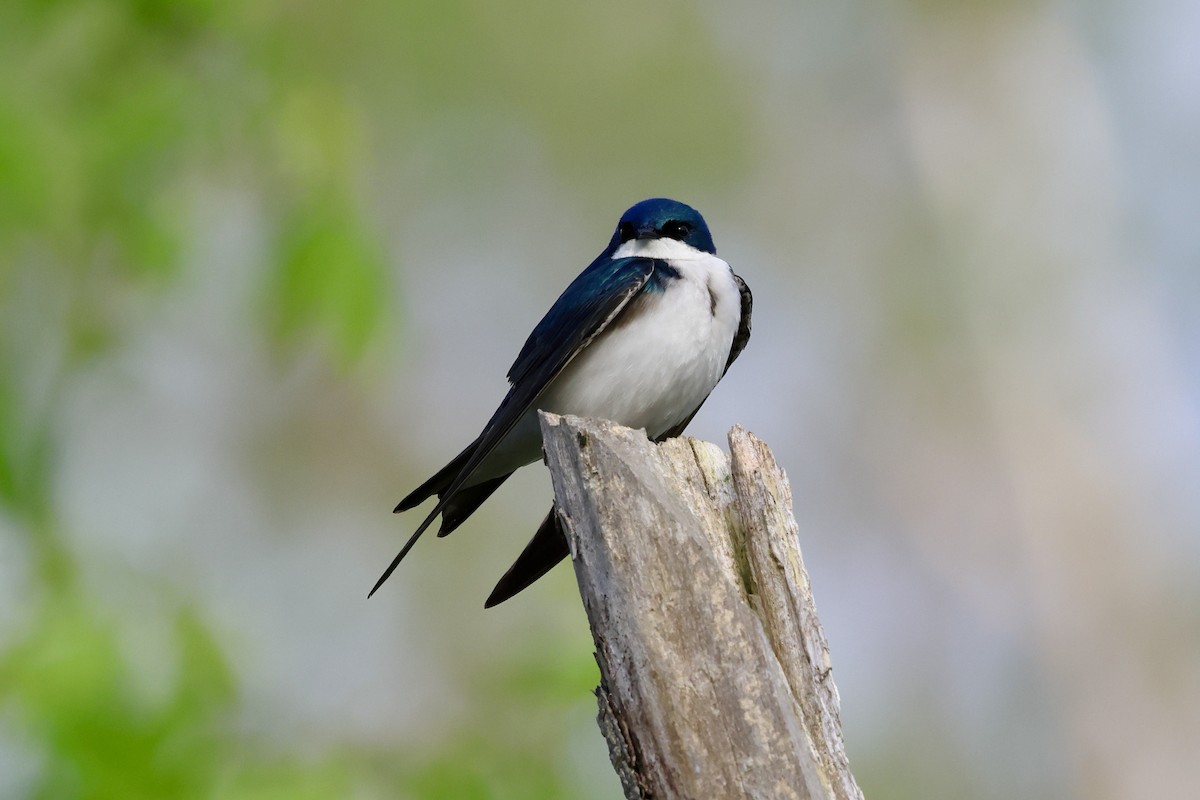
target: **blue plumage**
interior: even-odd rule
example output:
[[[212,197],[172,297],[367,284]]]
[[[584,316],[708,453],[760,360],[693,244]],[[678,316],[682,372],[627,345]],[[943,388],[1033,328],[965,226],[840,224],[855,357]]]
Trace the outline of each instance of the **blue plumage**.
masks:
[[[700,213],[688,205],[666,198],[652,198],[637,203],[624,213],[604,254],[611,255],[623,243],[635,237],[663,236],[681,241],[701,252],[715,254],[716,250],[708,227]]]

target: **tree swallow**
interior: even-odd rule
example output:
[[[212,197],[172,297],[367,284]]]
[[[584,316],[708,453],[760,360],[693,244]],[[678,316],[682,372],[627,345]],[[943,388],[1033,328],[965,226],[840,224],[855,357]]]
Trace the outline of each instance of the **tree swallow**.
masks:
[[[537,410],[610,420],[631,428],[642,428],[656,442],[679,436],[750,339],[752,299],[748,286],[716,253],[705,219],[692,207],[670,199],[647,199],[626,210],[606,248],[565,290],[530,334],[507,375],[511,388],[478,437],[442,469],[398,503],[395,512],[409,510],[435,494],[439,500],[372,588],[369,597],[385,582],[425,530],[441,515],[440,536],[446,536],[466,520],[516,469],[540,459],[542,443]],[[486,600],[485,607],[495,606],[529,586],[569,553],[556,511],[553,507],[529,543]]]

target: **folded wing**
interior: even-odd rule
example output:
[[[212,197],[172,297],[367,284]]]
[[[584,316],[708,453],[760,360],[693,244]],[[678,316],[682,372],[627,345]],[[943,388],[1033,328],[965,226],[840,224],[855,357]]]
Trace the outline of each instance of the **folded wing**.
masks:
[[[605,256],[597,259],[570,284],[529,336],[508,373],[511,388],[476,441],[436,475],[403,500],[396,510],[410,508],[436,492],[439,500],[377,581],[368,596],[375,593],[437,516],[448,509],[455,510],[456,496],[464,489],[473,473],[531,407],[549,384],[577,354],[610,325],[646,286],[660,261],[644,258],[611,259]],[[459,504],[449,529],[456,527],[472,511],[503,481],[493,478],[487,489],[476,489],[466,501]]]

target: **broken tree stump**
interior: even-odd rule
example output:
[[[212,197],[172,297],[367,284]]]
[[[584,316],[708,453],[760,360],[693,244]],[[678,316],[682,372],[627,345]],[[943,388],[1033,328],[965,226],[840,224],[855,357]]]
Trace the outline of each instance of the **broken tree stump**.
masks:
[[[841,735],[838,696],[831,677],[829,654],[801,558],[789,484],[765,444],[738,426],[729,433],[730,457],[713,444],[682,437],[655,445],[644,434],[609,422],[541,414],[545,454],[593,636],[601,673],[599,722],[627,798],[825,798],[845,800],[862,797],[848,766]]]

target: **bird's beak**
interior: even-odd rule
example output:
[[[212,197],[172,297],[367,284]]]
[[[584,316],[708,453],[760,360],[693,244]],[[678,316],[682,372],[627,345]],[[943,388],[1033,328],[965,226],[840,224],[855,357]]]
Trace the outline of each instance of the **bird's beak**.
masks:
[[[636,233],[636,239],[655,239],[660,237],[660,234],[657,229],[649,225],[638,227]]]

